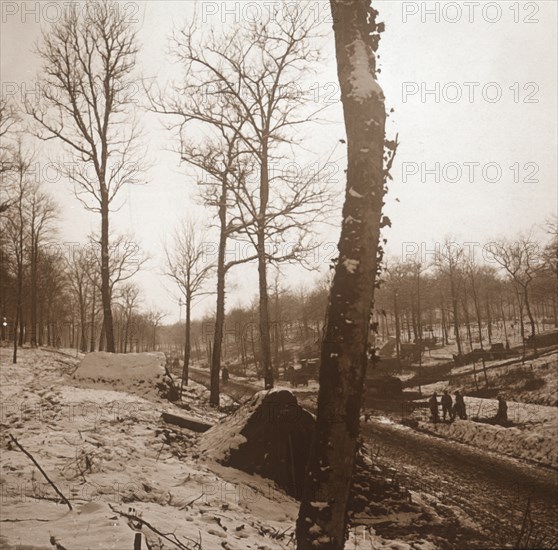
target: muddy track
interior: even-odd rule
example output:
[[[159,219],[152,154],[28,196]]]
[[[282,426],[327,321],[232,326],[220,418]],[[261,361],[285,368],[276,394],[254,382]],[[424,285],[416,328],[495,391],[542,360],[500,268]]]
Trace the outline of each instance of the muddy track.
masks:
[[[259,387],[248,383],[240,383],[230,380],[225,384],[220,380],[220,392],[228,394],[234,401],[241,402],[251,396],[256,392],[264,389],[263,384]],[[191,379],[209,388],[210,386],[210,374],[206,371],[194,368],[189,368],[189,375]]]
[[[544,547],[553,548],[558,542],[558,471],[529,465],[466,445],[445,440],[388,424],[370,422],[363,427],[363,433],[379,463],[396,469],[401,483],[411,490],[422,491],[435,495],[442,504],[457,506],[475,522],[496,546],[517,545],[529,502],[530,521],[526,520],[526,525],[521,544],[533,548]],[[527,542],[527,534],[530,530],[531,536]]]

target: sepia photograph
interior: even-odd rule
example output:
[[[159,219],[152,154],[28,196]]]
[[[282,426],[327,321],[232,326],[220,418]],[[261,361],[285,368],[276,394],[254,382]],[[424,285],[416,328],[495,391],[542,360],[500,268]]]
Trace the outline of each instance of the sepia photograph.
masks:
[[[554,0],[0,0],[0,550],[461,550],[558,548],[558,3]]]

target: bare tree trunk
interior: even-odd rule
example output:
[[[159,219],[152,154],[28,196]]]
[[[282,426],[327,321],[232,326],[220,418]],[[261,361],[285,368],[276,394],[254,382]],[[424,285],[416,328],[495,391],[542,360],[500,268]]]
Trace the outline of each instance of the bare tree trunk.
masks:
[[[22,333],[22,313],[23,291],[23,255],[24,251],[23,226],[23,207],[22,203],[23,197],[23,192],[21,174],[20,175],[20,190],[18,206],[19,222],[17,239],[18,237],[18,242],[17,246],[20,252],[16,254],[17,268],[17,291],[16,312],[16,316],[14,324],[13,347],[13,364],[17,364],[18,330]]]
[[[278,279],[275,283],[274,294],[274,329],[273,333],[274,353],[274,363],[275,374],[277,378],[279,374],[280,359],[279,358],[279,337],[280,323],[279,306],[279,302]]]
[[[98,347],[99,351],[105,351],[105,324],[104,319],[101,327],[101,331],[99,341],[99,345]]]
[[[488,342],[490,346],[492,343],[492,319],[490,303],[489,304],[488,299],[486,303],[487,321],[487,330]]]
[[[534,340],[535,336],[535,322],[530,305],[527,286],[524,286],[523,290],[525,306],[528,317],[530,322],[531,328],[531,335]]]
[[[84,354],[87,350],[87,333],[86,310],[86,305],[83,300],[80,300],[79,308],[80,310],[81,338],[80,336],[80,349]]]
[[[524,341],[525,335],[525,330],[523,316],[523,304],[520,297],[519,292],[516,292],[517,301],[518,305],[518,309],[519,313],[518,313],[520,324],[520,333],[522,341]],[[514,309],[515,311],[515,306]]]
[[[256,353],[254,334],[253,326],[251,323],[251,339],[253,358],[253,363],[257,371],[260,371],[260,363],[258,359],[257,358],[257,351]]]
[[[502,311],[502,320],[504,323],[504,336],[506,339],[506,346],[509,342],[508,337],[508,329],[506,323],[507,323],[506,314],[504,311],[504,300],[500,299],[500,308]]]
[[[479,337],[480,349],[484,349],[483,345],[482,324],[481,310],[477,290],[475,283],[475,277],[473,272],[471,271],[470,275],[471,281],[471,287],[473,298],[473,302],[475,310]]]
[[[464,296],[463,301],[463,311],[465,322],[467,334],[467,336],[469,343],[469,347],[472,352],[473,349],[472,332],[471,330],[469,314],[467,306],[466,296]]]
[[[33,230],[31,237],[32,237],[31,250],[31,297],[30,342],[31,347],[37,347],[37,337],[36,333],[37,329],[37,292],[38,246],[37,240]]]
[[[104,320],[103,325],[104,333],[106,340],[106,351],[114,353],[115,349],[114,329],[111,305],[110,273],[109,260],[109,210],[108,199],[103,198],[103,203],[101,207],[101,214],[102,218],[101,229],[101,291],[103,307],[103,314]]]
[[[460,333],[459,328],[458,303],[457,298],[453,276],[451,273],[450,278],[450,284],[452,299],[454,323],[454,331],[456,342],[458,355],[462,355],[462,347]]]
[[[445,303],[442,303],[442,337],[445,345],[449,345],[449,340],[447,327],[446,316]]]
[[[126,316],[123,333],[123,352],[124,354],[128,353],[129,328],[130,317],[127,313]]]
[[[264,374],[264,385],[265,389],[271,389],[274,385],[271,355],[271,346],[269,328],[268,295],[267,280],[267,260],[265,250],[266,239],[265,238],[265,218],[269,194],[269,173],[267,145],[265,141],[262,147],[260,181],[260,201],[257,240],[259,287],[259,316],[260,338],[260,364],[262,365]]]
[[[226,232],[227,218],[227,183],[226,177],[222,179],[221,193],[219,207],[220,231],[217,267],[217,298],[214,337],[210,371],[210,403],[219,406],[220,382],[221,350],[223,337],[223,331],[225,319],[225,285],[226,271],[225,262],[226,244],[227,236]]]
[[[375,51],[379,34],[375,19],[376,12],[361,1],[331,0],[338,72],[348,145],[347,181],[338,259],[329,298],[326,328],[321,350],[320,381],[316,427],[296,529],[298,550],[317,549],[342,550],[345,542],[347,518],[347,506],[356,454],[359,431],[359,419],[367,361],[367,352],[374,286],[378,265],[378,246],[385,177],[383,164],[385,125],[385,112],[383,92],[375,80]],[[360,87],[356,87],[353,79],[358,79]]]
[[[16,309],[16,316],[14,324],[13,341],[13,355],[12,360],[13,364],[17,364],[18,333],[18,329],[21,330],[19,327],[20,322],[21,308],[21,289],[20,284],[18,279],[18,297]]]
[[[188,386],[189,380],[189,368],[191,345],[191,304],[192,298],[191,294],[186,296],[185,313],[186,318],[185,325],[185,334],[184,357],[182,375],[180,392],[180,396],[182,396],[184,386]]]
[[[96,326],[95,322],[96,312],[96,286],[94,283],[93,286],[92,306],[91,313],[91,320],[90,347],[89,351],[94,353],[96,346]]]
[[[411,307],[411,318],[412,326],[414,341],[418,342],[420,340],[419,339],[417,317],[416,307]]]
[[[23,347],[25,334],[26,334],[26,325],[25,321],[23,317],[23,303],[22,303],[18,306],[20,310],[19,317],[20,321],[19,322],[19,334],[18,343],[19,347]]]

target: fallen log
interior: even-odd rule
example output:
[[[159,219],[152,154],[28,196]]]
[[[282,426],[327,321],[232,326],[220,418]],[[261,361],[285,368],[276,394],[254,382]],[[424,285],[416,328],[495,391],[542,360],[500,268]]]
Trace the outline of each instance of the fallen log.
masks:
[[[201,433],[205,432],[210,429],[212,425],[199,420],[184,416],[165,412],[162,412],[162,420],[170,424],[177,425],[181,427],[189,429],[189,430]]]

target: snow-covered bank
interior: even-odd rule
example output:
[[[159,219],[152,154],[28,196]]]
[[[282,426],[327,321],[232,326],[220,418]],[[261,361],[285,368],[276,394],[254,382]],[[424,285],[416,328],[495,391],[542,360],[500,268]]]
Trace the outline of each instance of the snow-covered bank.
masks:
[[[2,350],[2,463],[0,477],[2,492],[2,548],[51,549],[50,536],[67,549],[109,548],[120,549],[133,547],[134,527],[109,506],[127,513],[130,507],[145,521],[162,532],[174,534],[193,548],[201,541],[203,548],[284,548],[283,541],[292,531],[298,508],[297,502],[273,489],[269,482],[226,469],[217,475],[193,449],[195,435],[185,430],[161,424],[160,413],[172,405],[120,391],[72,386],[71,379],[62,373],[57,355],[25,349],[17,366],[7,365],[7,350]],[[72,512],[63,504],[54,504],[56,494],[29,459],[8,441],[7,433],[13,435],[34,457],[72,504]],[[142,531],[154,548],[170,548],[169,542],[157,546],[160,536],[144,526]]]
[[[498,409],[498,401],[493,399],[484,399],[472,397],[465,397],[468,420],[456,419],[453,423],[440,422],[435,424],[430,421],[428,409],[420,409],[414,413],[413,417],[418,420],[418,428],[446,438],[469,444],[479,448],[493,451],[512,457],[535,462],[547,466],[558,468],[558,448],[556,441],[558,430],[558,408],[514,402],[508,402],[508,412],[509,426],[486,423],[493,420]]]

